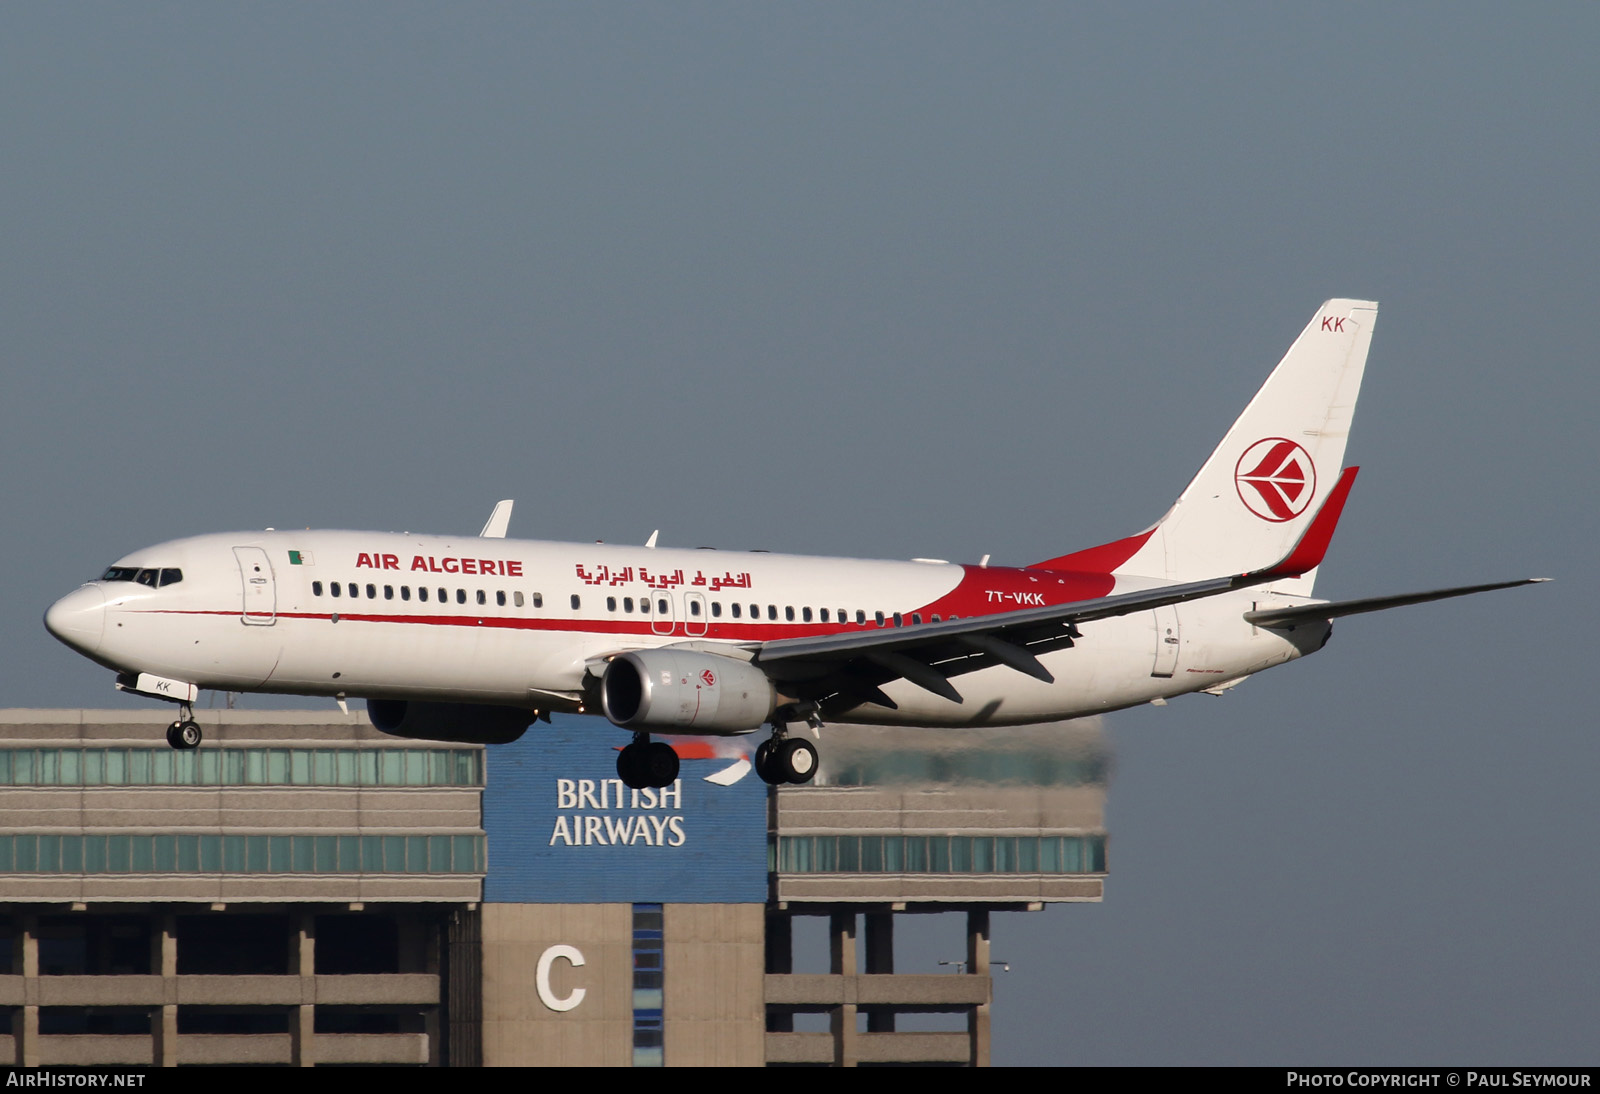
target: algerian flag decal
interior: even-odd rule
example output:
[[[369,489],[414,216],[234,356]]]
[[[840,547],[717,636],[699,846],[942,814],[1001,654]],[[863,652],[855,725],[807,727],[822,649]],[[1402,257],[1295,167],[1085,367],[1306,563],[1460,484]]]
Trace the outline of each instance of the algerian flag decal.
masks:
[[[313,560],[312,555],[308,552],[296,551],[292,550],[288,552],[290,565],[313,565]]]

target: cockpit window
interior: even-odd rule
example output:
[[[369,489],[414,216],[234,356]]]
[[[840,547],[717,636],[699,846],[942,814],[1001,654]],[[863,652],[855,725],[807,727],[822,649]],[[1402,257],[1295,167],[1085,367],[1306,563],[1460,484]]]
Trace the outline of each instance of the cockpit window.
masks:
[[[112,566],[104,573],[100,580],[110,582],[122,581],[133,582],[152,588],[163,587],[181,582],[183,578],[181,568],[150,568],[120,567]]]

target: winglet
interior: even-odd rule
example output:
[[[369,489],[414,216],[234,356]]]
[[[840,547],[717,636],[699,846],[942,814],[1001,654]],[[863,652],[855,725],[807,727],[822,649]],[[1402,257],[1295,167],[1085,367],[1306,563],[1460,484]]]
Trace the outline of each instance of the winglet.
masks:
[[[507,533],[510,518],[514,503],[512,499],[506,499],[498,502],[480,533],[478,538],[505,538]]]
[[[1345,469],[1303,534],[1286,556],[1270,567],[1243,575],[1237,581],[1247,585],[1278,578],[1298,577],[1320,566],[1360,467],[1353,466]]]

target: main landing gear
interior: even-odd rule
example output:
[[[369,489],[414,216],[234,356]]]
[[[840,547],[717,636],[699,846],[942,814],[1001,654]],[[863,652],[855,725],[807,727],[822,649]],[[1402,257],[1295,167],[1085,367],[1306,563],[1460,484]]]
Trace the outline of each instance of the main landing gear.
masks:
[[[671,785],[678,777],[680,766],[679,757],[673,748],[664,742],[651,742],[647,733],[636,733],[633,741],[618,753],[616,764],[618,775],[624,785],[632,789],[663,788]]]
[[[801,784],[811,781],[819,764],[817,750],[807,741],[800,738],[782,738],[776,735],[757,746],[753,765],[759,777],[768,784]]]
[[[815,776],[819,762],[816,748],[804,738],[788,738],[787,727],[789,720],[802,720],[815,729],[820,729],[822,723],[813,703],[808,709],[785,708],[772,722],[772,736],[757,747],[753,763],[758,776],[767,783],[772,785],[808,783]]]
[[[180,716],[166,729],[166,740],[173,749],[182,750],[192,750],[201,744],[203,738],[202,727],[194,720],[192,707],[187,703],[181,703],[180,708]]]

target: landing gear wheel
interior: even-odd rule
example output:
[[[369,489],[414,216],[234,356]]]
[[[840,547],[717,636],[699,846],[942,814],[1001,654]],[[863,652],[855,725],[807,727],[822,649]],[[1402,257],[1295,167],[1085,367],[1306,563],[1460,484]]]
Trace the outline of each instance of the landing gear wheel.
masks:
[[[617,773],[624,785],[632,789],[641,789],[648,786],[648,775],[641,762],[641,754],[645,746],[635,743],[624,747],[618,753],[616,761]]]
[[[167,743],[173,748],[179,750],[190,750],[199,746],[203,738],[202,727],[191,719],[182,719],[169,726],[166,732]]]
[[[753,765],[758,776],[769,785],[776,785],[787,781],[786,775],[779,771],[774,759],[775,752],[782,741],[776,738],[770,738],[757,746],[753,760]]]
[[[664,788],[673,784],[678,778],[680,767],[680,758],[671,746],[663,742],[654,742],[644,747],[644,766],[648,775],[648,786],[656,788]]]
[[[785,781],[792,784],[802,784],[810,782],[816,772],[818,764],[818,755],[816,749],[807,741],[801,738],[794,738],[785,741],[775,753],[773,757],[775,773],[781,773]]]
[[[618,754],[616,764],[618,775],[624,785],[632,789],[663,788],[671,785],[679,777],[680,761],[678,754],[665,742],[651,742],[644,738],[624,747]]]

